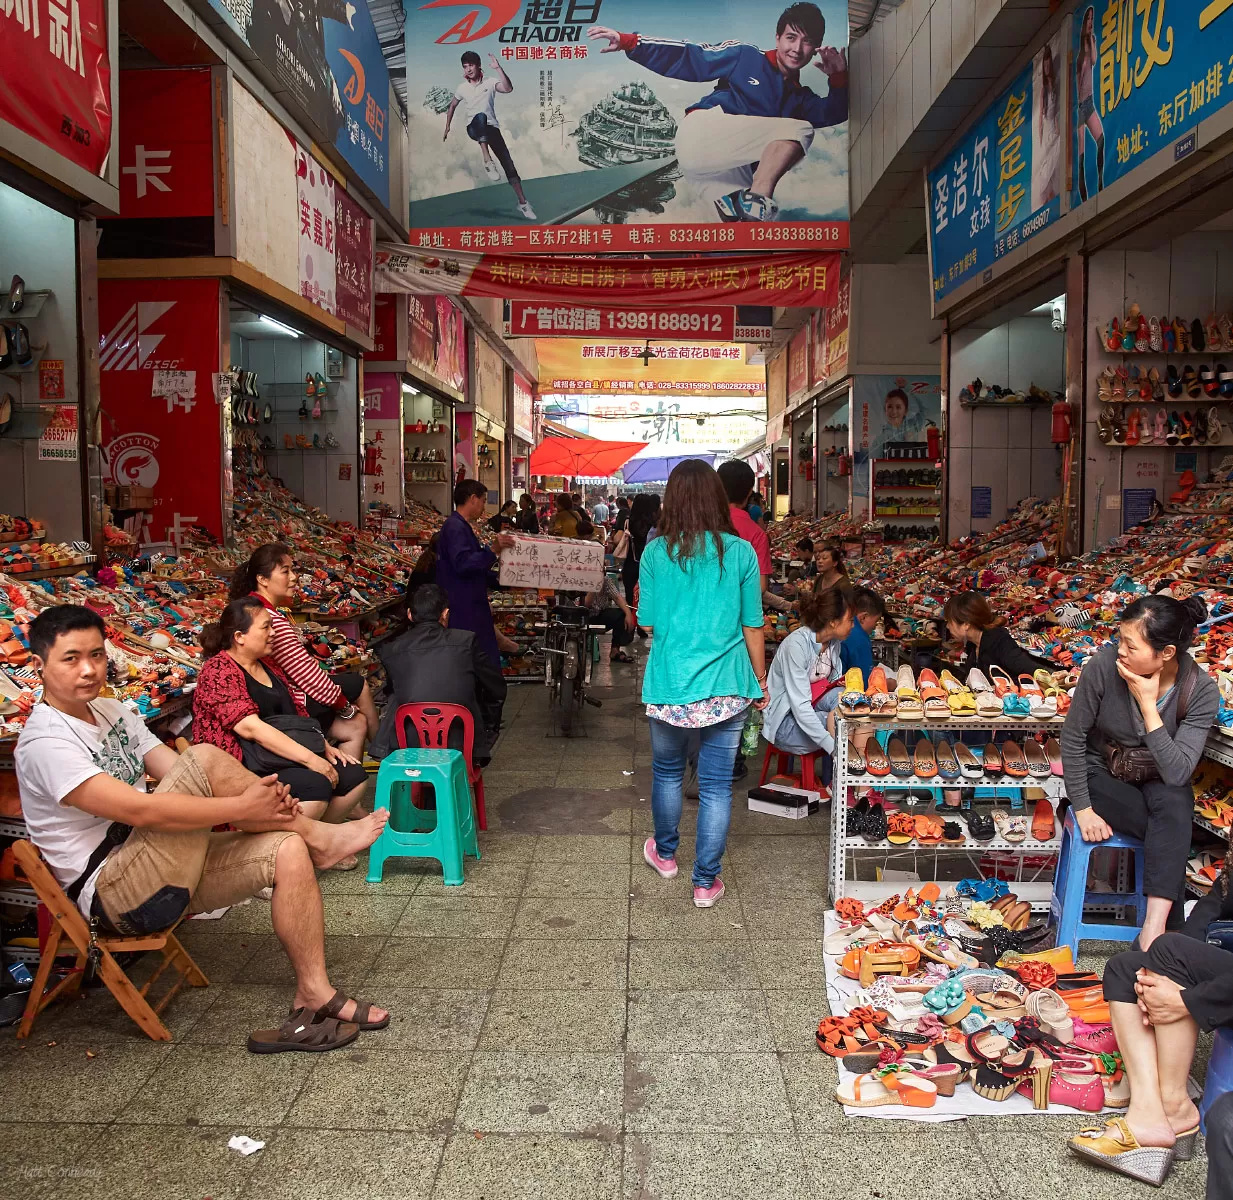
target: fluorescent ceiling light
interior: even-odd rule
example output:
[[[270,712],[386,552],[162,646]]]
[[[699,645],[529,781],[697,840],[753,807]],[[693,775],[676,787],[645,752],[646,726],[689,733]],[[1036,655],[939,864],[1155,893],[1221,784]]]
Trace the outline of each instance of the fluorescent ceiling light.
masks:
[[[281,332],[296,338],[300,338],[300,333],[286,325],[266,315],[263,314],[259,316],[259,321],[276,329]]]

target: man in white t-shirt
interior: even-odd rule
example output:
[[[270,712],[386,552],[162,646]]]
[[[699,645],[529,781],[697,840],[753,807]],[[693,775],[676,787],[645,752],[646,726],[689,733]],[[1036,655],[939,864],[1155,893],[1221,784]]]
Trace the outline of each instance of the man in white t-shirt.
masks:
[[[248,1038],[250,1051],[329,1050],[353,1042],[359,1030],[388,1025],[388,1013],[334,991],[324,963],[322,898],[314,872],[374,843],[389,814],[383,809],[361,820],[335,825],[309,820],[274,774],[260,779],[213,745],[194,746],[182,756],[158,740],[139,718],[116,700],[98,698],[107,673],[104,623],[86,607],[63,605],[47,609],[30,624],[29,639],[34,664],[42,675],[44,694],[23,729],[14,754],[23,812],[32,840],[71,900],[104,932],[133,936],[166,930],[186,915],[231,905],[270,888],[273,927],[293,963],[297,981],[294,1011],[280,1029],[256,1032]],[[154,793],[147,790],[146,775],[160,781]],[[230,824],[232,831],[212,833],[212,827]]]
[[[512,83],[495,55],[490,54],[489,59],[493,74],[485,77],[479,55],[473,51],[465,51],[461,57],[463,80],[456,91],[447,112],[443,140],[448,138],[455,111],[461,106],[468,136],[480,144],[484,169],[490,179],[500,181],[502,171],[516,194],[520,213],[529,220],[537,220],[536,215],[526,198],[518,172],[509,151],[495,111],[495,93],[509,94],[513,91]],[[493,162],[494,153],[500,164]]]

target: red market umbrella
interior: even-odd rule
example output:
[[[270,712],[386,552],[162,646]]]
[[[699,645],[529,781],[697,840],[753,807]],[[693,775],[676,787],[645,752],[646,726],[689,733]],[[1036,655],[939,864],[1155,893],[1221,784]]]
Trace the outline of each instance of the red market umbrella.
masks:
[[[554,437],[546,439],[533,448],[528,469],[532,475],[611,476],[648,444],[640,442],[611,441]]]

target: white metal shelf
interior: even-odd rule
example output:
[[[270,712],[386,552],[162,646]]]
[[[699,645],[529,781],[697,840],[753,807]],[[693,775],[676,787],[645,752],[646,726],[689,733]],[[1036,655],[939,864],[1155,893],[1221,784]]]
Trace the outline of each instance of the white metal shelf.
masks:
[[[25,820],[4,818],[0,818],[0,838],[9,838],[24,839],[29,836]]]
[[[944,733],[948,730],[988,731],[992,733],[1015,731],[1037,732],[1047,730],[1060,730],[1065,720],[1064,716],[1045,720],[1030,718],[959,717],[923,719],[900,716],[885,718],[865,714],[854,719],[861,722],[872,722],[876,732],[901,730],[914,733]],[[1230,753],[1230,765],[1233,765],[1233,749]]]
[[[850,786],[872,787],[878,790],[907,789],[914,787],[927,787],[951,789],[987,787],[1009,789],[1041,788],[1045,790],[1060,789],[1061,779],[1056,776],[1019,778],[1007,776],[986,776],[979,780],[964,778],[953,780],[935,776],[924,778],[913,776],[850,774],[847,781]]]
[[[847,878],[848,855],[852,855],[854,866],[863,858],[918,861],[922,855],[936,861],[939,856],[965,856],[975,864],[985,851],[1016,855],[1022,860],[1032,856],[1056,854],[1060,841],[1060,832],[1048,842],[1024,841],[1013,844],[997,837],[985,843],[965,838],[964,844],[895,845],[886,840],[871,844],[861,837],[847,837],[847,787],[872,787],[880,789],[923,787],[1001,787],[1011,789],[1042,787],[1054,800],[1062,793],[1062,780],[1056,776],[1025,780],[951,781],[850,774],[848,767],[848,739],[855,722],[842,717],[837,721],[830,855],[830,893],[832,901],[849,895],[865,902],[884,899],[905,886],[894,881],[865,881]],[[1010,730],[1031,731],[1060,727],[1062,718],[1051,721],[966,718],[940,721],[903,721],[896,718],[877,723],[876,730],[940,733],[950,730],[973,730],[993,734]],[[1048,911],[1052,898],[1052,880],[1011,882],[1010,887],[1037,912]],[[929,814],[951,819],[962,816],[926,808]]]

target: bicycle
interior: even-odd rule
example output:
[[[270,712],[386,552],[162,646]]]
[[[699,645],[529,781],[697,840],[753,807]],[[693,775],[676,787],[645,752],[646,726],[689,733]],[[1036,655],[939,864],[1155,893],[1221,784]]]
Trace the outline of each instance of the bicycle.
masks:
[[[558,707],[561,733],[570,737],[575,717],[586,703],[599,709],[603,702],[587,695],[598,638],[604,627],[589,625],[587,608],[574,605],[558,605],[551,609],[545,631],[543,650],[545,658],[545,684],[549,691],[549,707]]]

